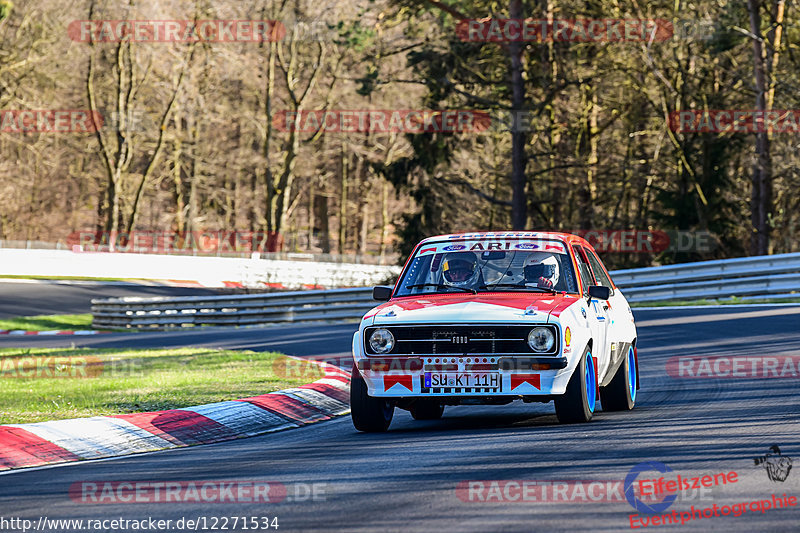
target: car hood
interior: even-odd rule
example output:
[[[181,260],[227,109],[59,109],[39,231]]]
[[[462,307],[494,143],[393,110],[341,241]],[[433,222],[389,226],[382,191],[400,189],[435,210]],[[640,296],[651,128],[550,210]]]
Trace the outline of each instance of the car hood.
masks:
[[[552,317],[557,317],[568,307],[577,301],[578,297],[565,294],[527,293],[517,292],[515,293],[480,293],[476,295],[464,294],[443,294],[396,298],[374,308],[364,316],[363,321],[368,325],[406,324],[411,323],[428,324],[461,322],[466,323],[471,322],[490,323],[549,322]]]

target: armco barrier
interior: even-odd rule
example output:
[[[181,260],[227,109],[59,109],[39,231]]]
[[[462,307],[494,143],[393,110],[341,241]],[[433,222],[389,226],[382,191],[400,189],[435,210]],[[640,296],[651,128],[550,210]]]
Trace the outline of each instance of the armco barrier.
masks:
[[[304,291],[226,296],[135,298],[121,298],[92,300],[93,325],[97,327],[114,328],[172,327],[196,325],[241,325],[280,322],[336,320],[359,318],[374,305],[371,288],[357,288],[322,291]]]
[[[371,288],[324,290],[226,296],[142,298],[120,298],[91,301],[95,328],[124,327],[138,328],[171,327],[198,325],[238,325],[306,321],[358,319],[374,305]],[[714,299],[738,296],[745,298],[800,298],[800,253],[795,253],[616,271],[611,272],[612,277],[630,302],[654,302],[674,300]]]
[[[624,288],[656,285],[667,283],[689,282],[724,278],[757,276],[764,274],[779,274],[795,272],[800,272],[800,253],[783,254],[740,258],[690,263],[615,271],[612,273],[614,281],[617,285]]]

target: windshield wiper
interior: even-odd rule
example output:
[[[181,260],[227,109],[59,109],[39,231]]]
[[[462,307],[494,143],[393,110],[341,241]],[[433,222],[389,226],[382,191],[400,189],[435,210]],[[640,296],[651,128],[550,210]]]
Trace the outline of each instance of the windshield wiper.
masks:
[[[529,290],[547,292],[554,294],[558,294],[559,291],[551,288],[525,286],[524,284],[510,283],[499,283],[493,285],[490,287],[484,285],[478,288],[483,289],[492,290],[498,287],[509,288],[517,288],[523,290]]]
[[[446,288],[450,288],[459,290],[473,294],[477,294],[477,291],[474,289],[443,284],[429,283],[422,283],[418,284],[414,284],[406,286],[406,288],[432,287],[436,287],[438,289]]]

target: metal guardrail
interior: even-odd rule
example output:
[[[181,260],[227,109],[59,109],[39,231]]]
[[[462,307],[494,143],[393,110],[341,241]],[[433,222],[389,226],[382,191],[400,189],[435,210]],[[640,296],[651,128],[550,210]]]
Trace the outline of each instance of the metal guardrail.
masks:
[[[764,274],[780,274],[794,272],[800,272],[800,253],[783,254],[729,259],[623,270],[611,272],[614,282],[623,289],[661,284],[666,282],[665,278],[672,282],[687,282],[717,279],[725,277],[743,277]]]
[[[372,288],[357,288],[320,291],[303,291],[261,294],[191,297],[126,298],[92,300],[93,328],[164,328],[206,325],[240,325],[308,321],[358,319],[377,303],[372,298]],[[794,253],[614,271],[611,276],[630,302],[654,302],[674,300],[711,299],[738,297],[745,299],[757,297],[776,298],[791,297],[800,298],[800,253]]]
[[[218,296],[92,299],[93,328],[122,328],[173,327],[199,325],[242,325],[281,322],[332,320],[359,318],[374,305],[371,288],[358,288],[315,291],[300,291],[276,293]]]

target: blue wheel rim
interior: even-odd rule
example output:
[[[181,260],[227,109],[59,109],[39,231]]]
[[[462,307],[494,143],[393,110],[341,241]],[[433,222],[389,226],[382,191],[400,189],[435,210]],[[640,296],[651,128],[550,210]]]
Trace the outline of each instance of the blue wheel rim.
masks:
[[[627,359],[628,367],[628,383],[630,394],[631,400],[635,402],[636,392],[636,382],[637,376],[634,349],[630,347]]]
[[[593,359],[590,352],[587,351],[585,369],[585,380],[587,401],[590,413],[594,413],[596,398],[596,393],[595,376]]]

